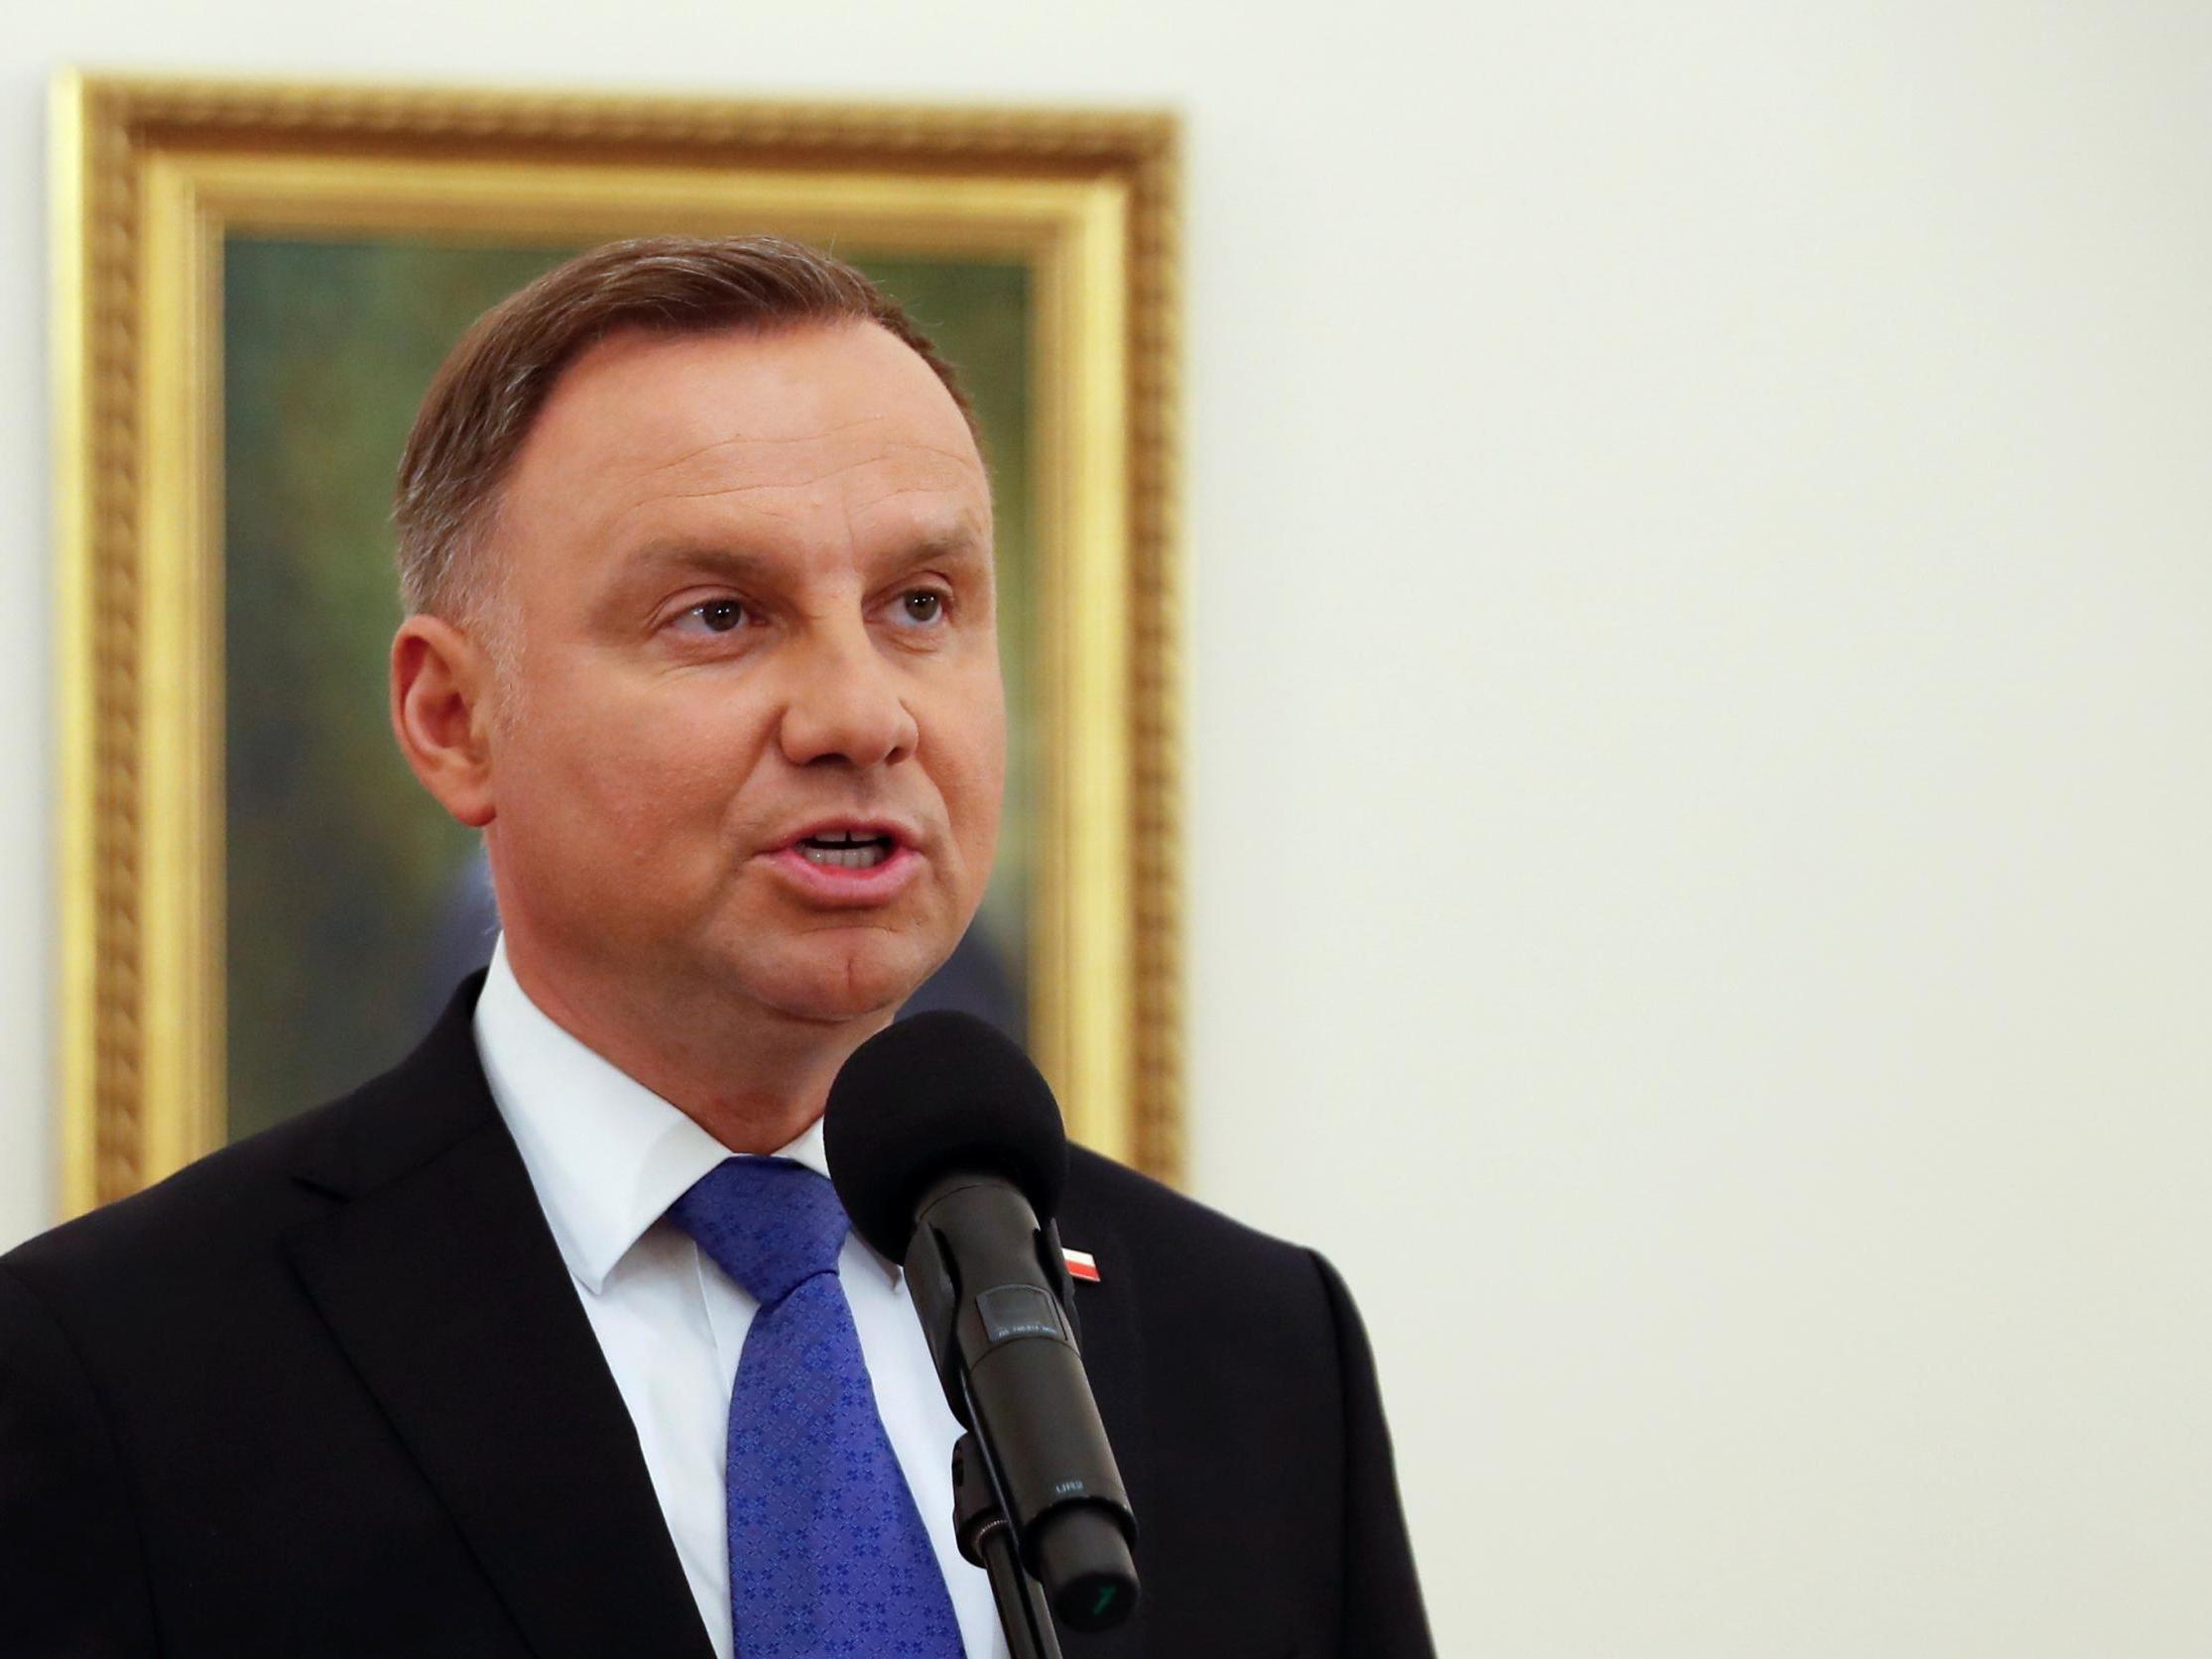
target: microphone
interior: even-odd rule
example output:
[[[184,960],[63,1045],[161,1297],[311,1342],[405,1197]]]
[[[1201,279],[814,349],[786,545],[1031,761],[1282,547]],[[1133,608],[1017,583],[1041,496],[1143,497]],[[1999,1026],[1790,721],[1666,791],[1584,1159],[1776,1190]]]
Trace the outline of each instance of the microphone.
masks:
[[[1066,1173],[1066,1146],[1060,1114],[1048,1086],[1023,1051],[981,1018],[938,1010],[897,1022],[859,1046],[829,1089],[823,1131],[833,1185],[857,1233],[881,1254],[901,1261],[949,1408],[972,1431],[1024,1564],[1044,1587],[1055,1616],[1073,1630],[1100,1630],[1119,1624],[1133,1608],[1139,1592],[1131,1550],[1136,1524],[1081,1363],[1066,1271],[1053,1222]],[[983,1565],[964,1528],[962,1552]]]

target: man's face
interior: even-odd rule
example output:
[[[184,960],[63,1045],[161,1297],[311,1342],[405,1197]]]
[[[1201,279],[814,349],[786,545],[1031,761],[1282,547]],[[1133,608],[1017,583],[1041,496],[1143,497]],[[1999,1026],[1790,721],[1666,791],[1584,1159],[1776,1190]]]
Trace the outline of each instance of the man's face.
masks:
[[[994,854],[1004,773],[1005,720],[995,635],[991,506],[984,468],[962,415],[929,367],[881,327],[844,324],[677,337],[625,332],[599,343],[564,372],[512,468],[490,537],[513,643],[493,737],[489,849],[510,943],[527,946],[548,976],[680,1018],[748,1006],[807,1021],[841,1021],[889,1013],[949,954],[977,907]]]

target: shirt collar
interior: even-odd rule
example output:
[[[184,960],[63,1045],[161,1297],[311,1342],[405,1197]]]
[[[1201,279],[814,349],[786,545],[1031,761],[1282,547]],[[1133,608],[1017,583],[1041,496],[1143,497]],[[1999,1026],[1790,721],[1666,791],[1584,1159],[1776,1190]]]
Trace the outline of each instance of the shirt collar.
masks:
[[[688,1116],[586,1046],[534,1005],[512,972],[501,937],[474,1013],[474,1037],[493,1098],[517,1145],[567,1267],[595,1295],[619,1261],[684,1191],[733,1153]],[[829,1175],[820,1119],[775,1154]]]

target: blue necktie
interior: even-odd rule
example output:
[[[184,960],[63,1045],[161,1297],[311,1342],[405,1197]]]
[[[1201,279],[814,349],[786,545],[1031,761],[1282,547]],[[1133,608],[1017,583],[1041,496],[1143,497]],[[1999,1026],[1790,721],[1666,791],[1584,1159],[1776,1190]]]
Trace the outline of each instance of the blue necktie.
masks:
[[[883,1427],[836,1263],[850,1225],[827,1178],[784,1158],[731,1157],[694,1184],[671,1207],[670,1218],[761,1304],[743,1345],[731,1400],[726,1459],[726,1509],[735,1647],[740,1659],[957,1659],[964,1651],[946,1587],[915,1501]]]

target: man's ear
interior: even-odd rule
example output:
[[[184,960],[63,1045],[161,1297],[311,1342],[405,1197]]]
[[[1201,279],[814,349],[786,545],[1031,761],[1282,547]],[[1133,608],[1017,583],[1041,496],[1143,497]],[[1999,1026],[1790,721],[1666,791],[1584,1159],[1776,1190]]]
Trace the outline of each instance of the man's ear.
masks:
[[[458,822],[479,829],[495,817],[490,739],[494,668],[486,652],[468,636],[439,618],[417,614],[403,623],[393,643],[390,669],[392,721],[400,749],[420,781]]]

